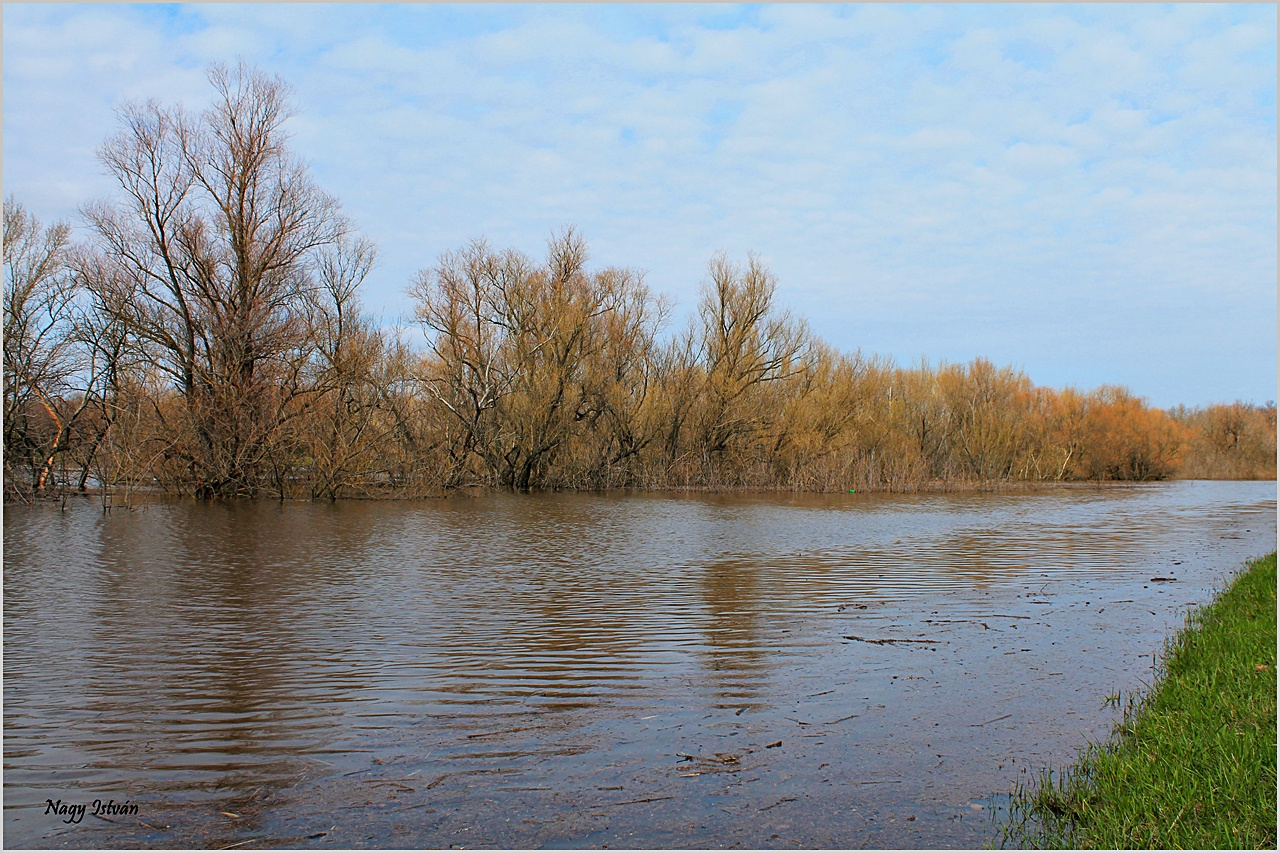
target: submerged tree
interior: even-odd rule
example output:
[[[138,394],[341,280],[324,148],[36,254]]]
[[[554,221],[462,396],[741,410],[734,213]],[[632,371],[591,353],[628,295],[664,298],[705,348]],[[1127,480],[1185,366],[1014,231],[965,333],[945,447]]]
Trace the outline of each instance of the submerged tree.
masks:
[[[803,367],[805,350],[810,340],[807,325],[774,305],[776,278],[760,260],[753,255],[742,269],[720,254],[709,263],[709,280],[705,285],[699,306],[698,325],[705,368],[702,412],[695,426],[697,449],[710,473],[721,456],[732,449],[734,444],[767,427],[776,409],[761,392],[766,383],[778,382],[799,374]]]
[[[76,283],[70,272],[70,230],[68,224],[59,222],[46,228],[12,197],[4,202],[3,245],[5,272],[3,299],[3,369],[4,465],[6,490],[10,497],[23,497],[44,491],[57,456],[67,448],[75,422],[84,413],[83,395],[79,406],[67,406],[82,362],[77,342],[79,311]]]
[[[450,486],[477,480],[519,490],[548,483],[549,473],[576,439],[598,430],[611,448],[576,471],[589,477],[636,454],[650,439],[639,412],[648,394],[649,365],[640,363],[651,355],[657,326],[665,315],[664,303],[654,301],[637,273],[615,268],[587,271],[586,245],[572,228],[550,239],[546,261],[542,265],[515,251],[495,252],[483,241],[476,241],[461,251],[444,254],[436,268],[419,273],[411,292],[417,299],[417,317],[427,335],[430,352],[423,381],[446,412],[450,465],[445,484]]]
[[[155,407],[155,413],[174,438],[167,453],[181,464],[192,491],[201,496],[252,494],[267,480],[280,478],[279,461],[273,458],[282,425],[297,413],[298,399],[314,392],[307,370],[318,349],[316,299],[334,299],[350,287],[323,289],[317,274],[327,253],[349,250],[351,227],[335,200],[314,185],[304,164],[289,149],[283,126],[291,114],[286,84],[242,64],[232,70],[215,64],[208,75],[215,92],[214,104],[198,116],[153,102],[127,105],[121,112],[123,128],[100,148],[99,157],[124,192],[122,204],[97,203],[84,211],[95,233],[101,276],[90,284],[103,303],[119,307],[125,323],[178,390],[180,405]],[[359,279],[368,267],[359,259],[348,266]]]

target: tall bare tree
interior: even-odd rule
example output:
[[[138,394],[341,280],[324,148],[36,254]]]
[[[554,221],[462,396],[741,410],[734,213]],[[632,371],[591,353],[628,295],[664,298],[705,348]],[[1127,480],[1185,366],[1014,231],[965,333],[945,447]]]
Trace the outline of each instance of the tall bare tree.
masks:
[[[447,410],[445,446],[451,462],[442,484],[448,487],[464,484],[479,474],[470,467],[477,458],[489,468],[496,466],[497,406],[513,389],[518,366],[511,354],[504,296],[532,273],[532,263],[515,251],[496,253],[481,239],[459,251],[443,254],[436,268],[418,273],[410,292],[418,301],[415,315],[426,333],[430,352],[424,381],[435,401]]]
[[[599,482],[609,470],[635,455],[651,440],[639,412],[647,398],[656,328],[666,313],[665,303],[654,301],[637,272],[616,268],[588,271],[586,244],[571,227],[551,238],[545,263],[538,264],[516,251],[496,253],[480,240],[457,252],[445,254],[436,268],[419,274],[410,293],[418,299],[417,316],[426,333],[431,351],[426,382],[437,402],[449,413],[451,469],[444,485],[457,486],[474,478],[521,490],[548,483],[554,469],[559,480]],[[571,445],[579,458],[565,459]]]
[[[757,256],[752,255],[742,269],[720,254],[709,263],[709,280],[704,287],[698,314],[706,374],[705,405],[698,431],[699,449],[706,464],[711,467],[714,458],[729,449],[732,442],[763,427],[769,416],[758,393],[762,385],[795,376],[802,370],[804,353],[809,337],[807,325],[774,305],[776,278]]]
[[[4,466],[6,491],[10,497],[25,498],[45,493],[57,460],[69,450],[76,430],[93,401],[84,383],[92,384],[92,365],[88,364],[83,344],[84,310],[82,294],[72,273],[72,251],[69,226],[61,221],[45,228],[12,196],[4,201],[3,246],[5,273],[3,300],[3,368]]]
[[[303,162],[290,151],[284,125],[291,114],[287,85],[242,63],[233,69],[214,64],[208,73],[215,95],[213,104],[197,117],[153,101],[128,105],[121,112],[122,129],[99,149],[99,157],[124,192],[121,204],[97,203],[84,210],[109,273],[99,284],[112,304],[128,306],[127,323],[172,381],[183,402],[167,426],[190,439],[175,441],[172,452],[183,461],[191,490],[203,497],[254,493],[280,469],[272,454],[281,427],[296,411],[298,399],[315,390],[307,384],[307,369],[317,347],[313,310],[320,257],[351,233],[336,201],[313,183]]]

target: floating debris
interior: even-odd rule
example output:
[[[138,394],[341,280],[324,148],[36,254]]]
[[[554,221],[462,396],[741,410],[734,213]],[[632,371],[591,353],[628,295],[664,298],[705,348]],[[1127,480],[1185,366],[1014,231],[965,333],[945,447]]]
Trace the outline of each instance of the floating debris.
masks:
[[[842,638],[876,645],[906,643],[927,644],[933,645],[948,642],[943,640],[929,639],[887,638],[866,638],[854,635],[842,635]]]

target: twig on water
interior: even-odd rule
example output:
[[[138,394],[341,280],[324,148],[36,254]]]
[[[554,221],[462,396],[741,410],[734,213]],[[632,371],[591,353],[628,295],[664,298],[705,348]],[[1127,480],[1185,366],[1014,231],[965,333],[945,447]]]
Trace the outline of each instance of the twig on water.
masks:
[[[397,781],[391,780],[362,780],[363,783],[372,785],[376,787],[390,785],[406,791],[414,792],[416,789]]]
[[[453,771],[442,774],[424,786],[428,789],[434,788],[448,778],[456,776],[485,773],[514,773],[519,771],[511,768],[476,768],[467,770]]]
[[[771,805],[763,807],[759,809],[761,811],[768,810],[784,803],[788,802],[792,802],[796,800],[796,797],[788,797],[780,800],[776,802]]]
[[[613,803],[603,804],[595,808],[602,808],[632,804],[645,803],[663,800],[673,799],[675,796],[657,796]]]
[[[535,725],[537,726],[522,727],[496,731],[472,734],[465,736],[470,739],[493,736],[497,735],[515,733],[532,730],[547,728],[547,725]]]
[[[677,756],[686,760],[699,760],[723,764],[735,764],[739,763],[740,755],[731,755],[723,757],[716,757],[696,755],[692,755],[684,753],[677,753]]]
[[[968,724],[972,727],[979,727],[994,722],[1005,719],[1014,715],[1012,713],[1008,713],[999,717],[986,721],[982,723],[974,724]]]
[[[387,811],[388,814],[401,812],[424,807],[430,805],[429,801],[421,803],[406,806],[396,809],[392,809]]]
[[[223,850],[230,849],[242,846],[249,843],[266,840],[274,836],[271,835],[261,837],[248,839],[218,848],[216,849]]]
[[[853,640],[876,645],[904,643],[933,644],[946,643],[947,641],[932,639],[881,638],[880,639],[866,638],[854,635],[842,635],[844,639]]]

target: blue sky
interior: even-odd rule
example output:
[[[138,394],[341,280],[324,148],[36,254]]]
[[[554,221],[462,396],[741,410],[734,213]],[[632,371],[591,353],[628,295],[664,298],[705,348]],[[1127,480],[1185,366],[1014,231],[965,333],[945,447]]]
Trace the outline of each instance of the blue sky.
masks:
[[[966,361],[978,355],[1021,367],[1040,385],[1124,384],[1159,406],[1276,398],[1277,248],[1276,6],[1272,5],[443,5],[70,5],[4,4],[3,186],[44,220],[76,219],[79,206],[114,193],[93,151],[116,126],[114,110],[128,99],[156,98],[200,108],[209,98],[205,65],[243,57],[295,87],[294,145],[381,253],[364,301],[387,321],[408,313],[411,275],[475,236],[539,256],[551,231],[574,223],[590,241],[593,263],[642,268],[651,287],[677,299],[676,325],[694,308],[708,259],[720,249],[739,259],[756,251],[779,276],[778,298],[834,346],[912,361]]]

